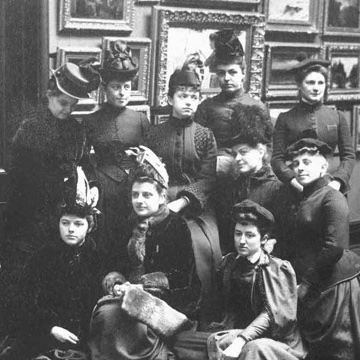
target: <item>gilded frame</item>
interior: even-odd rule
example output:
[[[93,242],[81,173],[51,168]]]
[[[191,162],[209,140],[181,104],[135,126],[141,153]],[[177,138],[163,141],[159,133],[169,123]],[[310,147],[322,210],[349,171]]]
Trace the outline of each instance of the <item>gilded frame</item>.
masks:
[[[178,41],[187,35],[187,39],[194,35],[198,36],[197,41],[189,42],[191,46],[198,46],[198,51],[211,52],[208,37],[209,33],[226,27],[235,29],[246,41],[245,51],[246,67],[245,89],[254,97],[260,98],[261,94],[262,80],[261,82],[264,54],[265,17],[261,14],[255,13],[241,13],[233,11],[194,9],[171,7],[154,6],[152,20],[153,57],[152,98],[152,103],[157,106],[163,107],[167,105],[167,84],[170,76],[176,67],[183,62],[177,62],[175,67],[174,54],[169,48],[177,47],[177,54],[182,55],[184,61],[186,56],[186,49],[179,47]],[[202,87],[202,94],[204,98],[217,94],[221,89],[213,87],[206,88]],[[189,50],[188,54],[194,51]]]
[[[96,58],[100,65],[102,61],[102,51],[100,48],[92,47],[87,48],[61,47],[57,47],[56,65],[56,69],[67,62],[72,62],[77,64],[83,60],[91,57]],[[75,113],[78,114],[91,112],[96,111],[98,107],[100,102],[100,87],[91,93],[89,99],[80,99],[78,103],[75,108]]]
[[[352,101],[360,99],[360,44],[346,43],[325,43],[327,55],[327,59],[331,61],[328,82],[328,101]]]
[[[264,97],[269,100],[272,99],[294,99],[298,97],[298,92],[294,77],[294,75],[288,70],[299,61],[296,60],[299,51],[306,53],[308,58],[317,58],[322,56],[324,52],[324,48],[319,45],[304,43],[290,43],[270,42],[266,44],[266,72],[265,72],[263,88],[264,92]]]
[[[125,41],[132,50],[132,54],[138,64],[139,68],[138,76],[134,79],[133,84],[133,89],[131,92],[131,97],[130,102],[146,102],[149,100],[150,84],[150,72],[151,50],[151,39],[145,38],[111,37],[102,37],[102,43],[103,59],[106,49],[108,49],[111,42],[118,40]]]
[[[324,35],[350,36],[360,36],[360,0],[341,0],[333,1],[327,0],[325,1],[324,18]],[[335,8],[335,6],[339,6],[340,4],[340,8]],[[349,26],[350,23],[353,26]]]
[[[121,9],[122,13],[122,18],[117,19],[111,18],[101,18],[81,16],[74,14],[77,5],[75,1],[80,1],[78,0],[59,0],[59,22],[58,27],[59,31],[71,30],[78,31],[95,31],[99,30],[104,31],[115,31],[125,33],[129,33],[133,30],[134,22],[134,0],[122,0],[123,9]],[[86,3],[86,0],[85,0],[86,6],[91,6]]]
[[[267,0],[265,3],[266,25],[266,29],[272,31],[280,31],[301,32],[309,34],[315,34],[319,27],[319,22],[321,18],[320,14],[321,12],[321,1],[317,0],[298,0],[295,5],[293,0]]]

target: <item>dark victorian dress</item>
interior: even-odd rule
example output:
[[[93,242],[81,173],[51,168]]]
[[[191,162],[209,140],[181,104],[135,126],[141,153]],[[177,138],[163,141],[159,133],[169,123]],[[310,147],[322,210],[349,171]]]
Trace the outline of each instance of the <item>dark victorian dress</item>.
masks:
[[[113,253],[113,245],[118,244],[121,248],[118,256],[123,256],[120,254],[126,254],[126,240],[123,236],[125,232],[127,217],[131,211],[131,205],[128,198],[129,194],[128,174],[134,163],[125,156],[124,150],[132,146],[137,146],[143,144],[143,139],[150,125],[148,120],[145,115],[127,108],[126,107],[119,109],[107,103],[105,103],[101,109],[93,114],[86,120],[88,141],[90,146],[93,146],[95,152],[96,168],[96,177],[101,185],[101,192],[98,207],[103,214],[103,220],[99,225],[98,233],[100,250],[107,256]]]
[[[341,183],[341,192],[346,193],[349,189],[349,181],[355,162],[355,157],[349,127],[343,113],[334,110],[320,103],[311,105],[300,100],[300,103],[287,112],[280,114],[276,122],[273,140],[273,152],[271,164],[275,173],[282,182],[289,183],[295,176],[294,172],[287,166],[285,159],[285,154],[288,146],[304,137],[312,137],[304,134],[307,132],[315,132],[318,139],[328,144],[334,152],[337,146],[339,151],[339,158],[333,156],[329,162],[329,172],[332,177]]]
[[[304,338],[308,342],[311,359],[343,359],[354,360],[360,358],[360,258],[354,253],[347,249],[349,244],[349,213],[347,203],[344,195],[328,186],[325,178],[320,178],[304,189],[303,197],[296,220],[297,237],[291,260],[299,280],[310,285],[308,293],[300,303],[299,316]]]
[[[169,174],[169,185],[168,196],[170,202],[182,196],[186,196],[191,202],[182,212],[191,231],[197,271],[202,284],[203,297],[211,298],[215,283],[214,272],[221,259],[221,254],[214,210],[208,200],[210,194],[213,190],[215,185],[216,157],[216,144],[212,131],[194,122],[189,118],[180,120],[171,116],[167,122],[151,127],[148,134],[146,145],[156,153],[163,161]]]

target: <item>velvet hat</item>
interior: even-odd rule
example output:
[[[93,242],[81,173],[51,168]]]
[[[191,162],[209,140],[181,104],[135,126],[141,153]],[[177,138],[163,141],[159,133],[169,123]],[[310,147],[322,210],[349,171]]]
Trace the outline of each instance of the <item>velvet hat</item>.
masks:
[[[320,65],[326,68],[332,63],[330,61],[325,59],[321,59],[307,58],[307,54],[304,52],[300,52],[297,56],[298,63],[289,68],[289,71],[296,72],[298,72],[308,67],[315,65]]]
[[[325,157],[330,154],[332,150],[326,143],[314,138],[303,138],[294,143],[287,148],[286,152],[286,156],[287,160],[291,160],[295,157],[302,154],[307,152],[312,153],[319,153]]]
[[[78,99],[85,98],[89,98],[88,94],[95,90],[99,87],[101,80],[100,74],[96,71],[88,64],[80,65],[82,64],[77,65],[73,63],[69,62],[52,71],[53,77],[56,82],[57,87],[60,91],[69,96]]]
[[[220,146],[229,148],[238,144],[247,144],[251,146],[255,146],[259,143],[264,144],[268,144],[272,142],[273,126],[266,112],[261,108],[255,105],[249,106],[240,103],[234,107],[230,120],[231,131],[232,137],[217,140]]]
[[[233,208],[233,213],[235,220],[238,220],[238,215],[241,214],[251,214],[257,217],[257,219],[261,222],[263,226],[270,227],[271,227],[274,222],[274,218],[271,212],[257,203],[251,200],[247,199],[239,203],[234,205]]]
[[[132,51],[130,47],[123,41],[118,40],[114,42],[110,42],[110,45],[108,49],[106,49],[104,63],[101,71],[101,75],[105,83],[106,83],[112,80],[128,81],[133,79],[137,74],[139,69],[137,64],[134,61],[132,57]]]
[[[201,84],[199,77],[195,71],[188,70],[184,69],[178,69],[174,71],[174,72],[171,76],[169,82],[169,88],[173,88],[178,86],[199,87]]]
[[[219,31],[215,33],[213,37],[215,48],[215,56],[217,60],[222,61],[235,61],[242,58],[244,56],[244,52],[243,47],[236,33],[233,29],[225,29]]]

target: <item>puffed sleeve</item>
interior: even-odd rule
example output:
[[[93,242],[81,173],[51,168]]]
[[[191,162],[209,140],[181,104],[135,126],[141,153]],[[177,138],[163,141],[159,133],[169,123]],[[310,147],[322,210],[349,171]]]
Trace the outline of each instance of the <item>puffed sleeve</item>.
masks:
[[[340,164],[338,168],[332,173],[333,178],[341,182],[341,190],[344,194],[349,190],[349,182],[355,163],[355,154],[354,149],[352,145],[352,141],[350,131],[345,116],[343,112],[338,112],[339,116],[338,137],[338,143],[340,159]]]
[[[335,190],[330,192],[329,192],[323,201],[322,212],[324,221],[322,226],[321,249],[314,263],[304,275],[303,280],[308,283],[313,284],[321,283],[321,278],[326,277],[326,275],[342,256],[344,249],[348,248],[349,244],[348,228],[349,224],[349,211],[346,199],[343,194]]]
[[[285,114],[280,114],[276,122],[274,130],[273,139],[273,152],[271,160],[271,164],[274,171],[277,176],[281,181],[285,183],[289,183],[295,176],[295,174],[286,164],[285,156],[287,147],[287,137],[286,118]]]
[[[202,129],[200,138],[203,145],[202,148],[202,152],[200,155],[200,166],[197,179],[178,194],[178,197],[187,196],[190,200],[190,208],[193,213],[197,214],[201,214],[210,195],[215,185],[216,174],[217,148],[216,142],[213,134],[210,129]]]

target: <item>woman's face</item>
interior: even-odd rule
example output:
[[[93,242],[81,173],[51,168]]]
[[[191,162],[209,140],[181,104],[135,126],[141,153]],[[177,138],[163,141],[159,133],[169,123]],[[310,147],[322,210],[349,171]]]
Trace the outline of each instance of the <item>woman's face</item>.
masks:
[[[326,174],[326,169],[327,171],[328,164],[326,160],[323,156],[319,154],[313,155],[308,153],[304,153],[294,158],[292,162],[292,168],[295,173],[296,179],[301,185],[305,187]]]
[[[132,187],[132,205],[135,212],[138,216],[143,217],[147,217],[151,216],[156,213],[161,205],[165,203],[165,194],[163,193],[159,194],[156,187],[153,183],[147,182],[142,183],[138,182],[135,182]]]
[[[235,248],[238,254],[242,257],[248,257],[260,251],[262,244],[262,240],[261,235],[258,229],[258,227],[252,224],[240,223],[236,223],[234,234],[234,242]]]
[[[131,92],[131,80],[127,81],[113,80],[106,84],[105,90],[108,103],[118,108],[122,108],[126,106],[130,100]]]
[[[233,145],[232,150],[236,169],[235,170],[241,174],[255,173],[262,168],[263,164],[263,160],[265,153],[265,146],[259,143],[256,147],[252,147],[247,144],[238,144],[234,146]]]
[[[169,103],[172,107],[172,115],[178,119],[182,119],[187,118],[193,115],[197,109],[200,99],[200,92],[185,87],[181,90],[176,90],[172,98],[169,97],[168,100]]]
[[[243,83],[245,75],[242,70],[241,66],[238,64],[216,64],[216,75],[219,82],[221,88],[223,92],[232,93],[240,89],[243,89]]]
[[[61,217],[59,223],[60,237],[67,245],[75,247],[80,246],[85,240],[86,234],[88,233],[89,227],[88,221],[84,218],[74,215],[66,214]]]
[[[50,110],[54,117],[63,120],[67,119],[74,110],[78,102],[78,99],[73,98],[65,94],[57,95],[56,96],[48,94],[47,97],[49,102],[48,105],[49,110]]]
[[[314,103],[318,102],[322,100],[324,96],[326,86],[326,82],[325,78],[321,73],[317,72],[309,72],[298,87],[302,98],[310,103]]]

